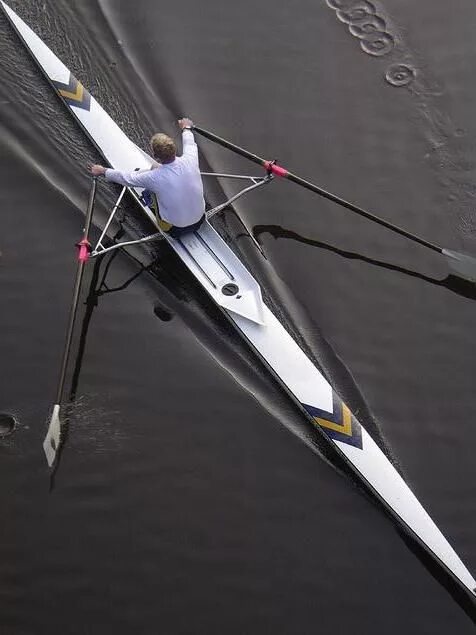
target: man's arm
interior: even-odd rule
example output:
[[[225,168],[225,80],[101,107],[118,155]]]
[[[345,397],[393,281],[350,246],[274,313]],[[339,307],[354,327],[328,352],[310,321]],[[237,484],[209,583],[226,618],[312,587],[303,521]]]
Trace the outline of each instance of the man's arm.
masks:
[[[191,129],[193,125],[192,119],[184,118],[178,121],[179,126],[182,130],[182,137],[183,155],[195,159],[198,163],[198,147],[195,141],[194,136]]]
[[[182,130],[182,137],[183,155],[192,157],[198,159],[198,147],[195,141],[193,133],[190,129],[186,128]]]
[[[98,165],[92,165],[89,169],[94,176],[105,176],[106,180],[125,186],[132,187],[149,189],[153,186],[154,180],[153,170],[148,169],[143,171],[125,172],[108,168]]]

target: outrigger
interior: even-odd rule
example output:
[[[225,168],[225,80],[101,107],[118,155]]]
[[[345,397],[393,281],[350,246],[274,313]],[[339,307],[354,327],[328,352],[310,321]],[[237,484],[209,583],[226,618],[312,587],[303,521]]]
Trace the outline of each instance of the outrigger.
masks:
[[[303,413],[361,481],[408,534],[441,565],[443,569],[473,600],[476,596],[476,581],[390,461],[334,390],[328,381],[301,348],[263,300],[260,285],[207,220],[196,231],[177,240],[161,234],[153,212],[143,199],[141,191],[129,189],[142,211],[158,229],[149,237],[105,247],[103,242],[118,205],[116,204],[96,246],[92,250],[92,256],[142,241],[164,238],[203,288],[215,302],[298,405]],[[0,2],[4,12],[52,86],[108,163],[116,169],[130,171],[149,168],[153,160],[132,142],[48,47],[5,3]],[[249,183],[239,196],[271,182],[275,176],[291,178],[285,170],[215,136],[214,140],[251,158],[265,167],[265,176],[215,175],[249,179]],[[60,407],[62,382],[44,446],[50,465],[54,462],[60,438]],[[213,134],[196,127],[197,132],[213,139]],[[82,256],[85,262],[90,252],[82,250]],[[321,189],[307,182],[308,189]],[[357,207],[345,202],[348,209]],[[237,198],[233,197],[220,208]]]

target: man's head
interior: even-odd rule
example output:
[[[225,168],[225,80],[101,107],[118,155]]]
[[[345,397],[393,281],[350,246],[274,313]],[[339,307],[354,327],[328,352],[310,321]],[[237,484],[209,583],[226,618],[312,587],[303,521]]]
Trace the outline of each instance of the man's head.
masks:
[[[156,133],[151,139],[151,146],[154,156],[160,163],[165,164],[170,163],[176,159],[176,146],[173,140],[168,135],[161,133]]]

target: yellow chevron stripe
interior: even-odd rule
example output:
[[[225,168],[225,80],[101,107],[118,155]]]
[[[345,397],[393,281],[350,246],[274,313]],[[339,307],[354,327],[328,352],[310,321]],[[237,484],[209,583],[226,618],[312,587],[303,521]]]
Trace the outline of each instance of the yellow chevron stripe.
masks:
[[[328,429],[335,431],[348,436],[352,436],[352,417],[350,409],[342,402],[342,423],[337,423],[323,419],[315,417],[316,422],[321,426]]]
[[[84,89],[81,83],[78,82],[76,90],[75,93],[64,90],[59,90],[59,94],[65,98],[67,98],[75,101],[82,102],[84,94]]]

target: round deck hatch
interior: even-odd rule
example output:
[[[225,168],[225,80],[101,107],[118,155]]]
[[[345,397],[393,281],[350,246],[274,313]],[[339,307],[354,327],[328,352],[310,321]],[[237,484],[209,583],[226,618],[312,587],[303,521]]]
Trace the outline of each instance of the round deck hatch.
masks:
[[[239,288],[236,284],[232,283],[228,283],[223,286],[221,290],[224,295],[228,296],[232,296],[237,294],[239,290]]]

